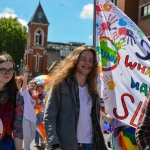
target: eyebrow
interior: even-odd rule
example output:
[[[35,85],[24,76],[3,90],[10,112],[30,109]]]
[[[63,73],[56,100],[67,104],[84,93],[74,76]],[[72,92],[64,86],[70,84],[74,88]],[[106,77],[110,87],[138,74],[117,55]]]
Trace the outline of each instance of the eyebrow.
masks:
[[[81,56],[79,57],[88,58],[85,56]],[[88,59],[94,59],[94,57],[90,58]]]

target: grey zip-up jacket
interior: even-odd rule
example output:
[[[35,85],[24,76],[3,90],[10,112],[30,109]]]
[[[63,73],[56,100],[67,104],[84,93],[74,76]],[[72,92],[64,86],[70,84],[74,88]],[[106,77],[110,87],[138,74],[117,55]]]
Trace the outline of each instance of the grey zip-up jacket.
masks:
[[[59,144],[60,144],[63,150],[77,150],[78,143],[77,140],[76,136],[77,130],[77,126],[79,113],[79,109],[78,102],[79,102],[78,97],[78,87],[76,83],[69,76],[67,79],[62,82],[59,86],[52,91],[49,91],[48,97],[48,101],[47,102],[44,116],[44,120],[46,133],[47,143],[50,148],[52,148],[52,145]],[[93,131],[93,150],[105,150],[107,149],[104,143],[104,139],[100,129],[99,122],[99,111],[98,102],[96,102],[96,96],[92,96],[93,104],[91,116],[94,116],[92,117]]]

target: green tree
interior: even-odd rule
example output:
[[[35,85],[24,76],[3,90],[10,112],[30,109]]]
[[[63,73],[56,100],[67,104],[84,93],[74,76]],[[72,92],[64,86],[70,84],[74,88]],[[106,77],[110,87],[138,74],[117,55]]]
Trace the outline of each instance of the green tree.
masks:
[[[24,52],[26,43],[27,43],[27,28],[21,24],[18,20],[18,18],[7,18],[4,17],[0,18],[0,52],[6,51],[4,52],[6,52],[12,56],[14,61],[15,61],[15,64],[18,65],[20,64],[20,60],[23,59]]]

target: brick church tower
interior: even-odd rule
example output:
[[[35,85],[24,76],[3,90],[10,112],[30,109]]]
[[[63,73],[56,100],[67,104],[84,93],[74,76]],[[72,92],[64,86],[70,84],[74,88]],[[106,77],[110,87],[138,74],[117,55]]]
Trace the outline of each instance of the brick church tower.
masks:
[[[49,23],[41,5],[40,2],[39,3],[35,11],[28,24],[28,38],[27,45],[25,50],[24,61],[24,65],[28,65],[29,67],[29,75],[31,78],[37,76],[37,75],[46,74],[47,66],[47,45],[48,29]]]

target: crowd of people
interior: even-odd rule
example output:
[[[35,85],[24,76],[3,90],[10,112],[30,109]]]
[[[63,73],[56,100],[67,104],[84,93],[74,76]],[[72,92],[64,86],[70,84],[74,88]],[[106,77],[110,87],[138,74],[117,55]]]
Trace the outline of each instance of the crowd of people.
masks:
[[[58,63],[51,72],[51,81],[47,85],[39,83],[34,80],[29,81],[28,77],[29,69],[27,65],[25,68],[24,76],[16,76],[15,71],[15,64],[10,55],[5,53],[0,54],[0,150],[22,150],[24,144],[24,150],[31,150],[30,144],[34,140],[37,147],[44,145],[47,150],[53,149],[54,150],[107,150],[108,148],[105,143],[101,122],[103,118],[107,123],[111,124],[112,130],[112,139],[113,143],[112,149],[121,150],[130,150],[127,145],[124,144],[126,149],[122,148],[122,145],[119,145],[118,138],[114,138],[114,134],[121,129],[131,129],[131,127],[112,117],[111,114],[106,114],[101,111],[100,100],[100,96],[97,89],[98,62],[95,49],[89,46],[80,46],[73,51],[63,60]],[[150,92],[143,106],[143,108],[138,125],[134,132],[135,145],[134,149],[145,150],[150,150],[150,144],[149,124],[150,120]]]

